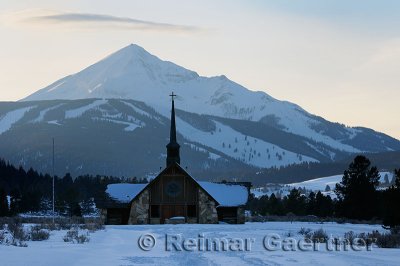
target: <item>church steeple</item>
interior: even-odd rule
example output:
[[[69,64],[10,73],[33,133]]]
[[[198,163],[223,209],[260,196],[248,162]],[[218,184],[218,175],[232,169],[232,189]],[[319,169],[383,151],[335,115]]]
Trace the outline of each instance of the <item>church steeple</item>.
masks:
[[[175,116],[174,101],[174,97],[176,97],[176,95],[172,92],[171,96],[172,100],[171,120],[170,135],[170,142],[166,145],[167,151],[167,157],[166,162],[167,166],[168,166],[176,162],[176,163],[180,164],[180,157],[179,152],[180,146],[177,142],[176,137],[176,129]]]

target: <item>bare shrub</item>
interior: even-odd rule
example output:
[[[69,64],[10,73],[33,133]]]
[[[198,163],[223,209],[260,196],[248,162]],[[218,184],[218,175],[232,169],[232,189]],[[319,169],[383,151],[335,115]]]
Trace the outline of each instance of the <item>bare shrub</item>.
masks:
[[[3,230],[5,225],[6,223],[7,225],[6,219],[4,217],[0,217],[0,230]]]
[[[85,225],[84,223],[81,227],[81,229],[85,229],[92,233],[99,230],[104,230],[105,227],[104,226],[103,222],[99,219],[91,222],[85,221]]]
[[[311,237],[311,241],[314,243],[326,243],[328,240],[328,236],[326,232],[321,228],[312,233]]]
[[[400,248],[400,234],[397,234],[393,232],[391,232],[389,233],[379,234],[379,236],[377,236],[376,243],[377,246],[381,248]]]
[[[306,228],[302,227],[298,232],[298,234],[305,236],[306,235],[311,235],[309,234],[313,231],[309,228]]]
[[[62,219],[61,218],[58,222],[58,225],[61,230],[69,230],[74,226],[70,219],[66,218]]]
[[[354,243],[355,238],[357,238],[357,235],[352,231],[348,231],[350,232],[346,232],[344,235],[344,239],[350,244]]]
[[[369,234],[364,233],[360,233],[357,237],[357,245],[362,246],[370,247],[373,243],[375,243],[377,238],[372,234],[368,233]]]
[[[69,230],[63,238],[64,242],[68,242],[82,244],[86,242],[89,242],[90,238],[88,233],[84,234],[79,234],[79,230],[76,228],[72,228],[74,229]]]
[[[392,234],[400,234],[400,226],[393,226],[395,227],[391,227],[390,230]]]
[[[376,240],[380,234],[378,230],[373,230],[375,231],[371,231],[373,232],[368,234],[369,236],[370,237],[376,241]]]
[[[64,242],[73,242],[74,239],[77,238],[78,234],[79,234],[78,229],[70,229],[63,238]]]
[[[40,224],[40,228],[43,229],[47,230],[52,231],[60,230],[60,226],[58,224],[54,223],[42,223],[44,224]]]
[[[24,230],[23,226],[19,221],[18,219],[10,219],[10,221],[8,224],[7,228],[12,238],[11,243],[11,245],[22,247],[26,247],[28,245],[24,242],[30,239],[29,238],[29,237]]]
[[[58,224],[61,230],[70,230],[70,229],[78,226],[79,225],[84,223],[84,219],[81,217],[70,217],[72,218],[63,217],[58,220]]]
[[[35,241],[41,241],[48,240],[50,236],[50,234],[47,230],[42,228],[42,226],[38,225],[37,226],[33,226],[30,231],[30,240]]]
[[[10,244],[12,240],[10,239],[8,231],[4,230],[0,230],[0,244],[4,244],[6,245]]]
[[[83,234],[79,235],[78,236],[76,239],[76,243],[81,244],[86,243],[84,242],[89,242],[90,240],[88,232],[87,234]]]

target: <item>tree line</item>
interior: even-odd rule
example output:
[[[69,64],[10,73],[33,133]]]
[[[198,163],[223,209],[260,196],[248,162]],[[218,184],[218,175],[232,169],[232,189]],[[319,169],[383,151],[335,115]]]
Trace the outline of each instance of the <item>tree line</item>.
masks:
[[[314,215],[320,217],[334,217],[361,220],[369,220],[374,219],[382,221],[384,225],[392,227],[400,225],[400,169],[395,169],[394,181],[390,187],[386,189],[378,189],[380,176],[377,167],[371,165],[369,159],[364,156],[356,156],[344,172],[341,182],[337,184],[334,190],[337,197],[333,200],[329,195],[325,196],[320,192],[315,193],[311,192],[307,195],[298,189],[292,189],[288,195],[278,199],[275,194],[267,195],[257,198],[252,195],[247,206],[254,214],[265,215],[285,215],[290,214],[302,216],[305,215]]]
[[[393,227],[400,224],[400,169],[395,170],[394,181],[390,187],[385,189],[378,188],[380,176],[377,167],[371,165],[369,159],[364,156],[356,156],[344,172],[342,180],[334,189],[337,197],[334,199],[319,192],[304,193],[301,189],[292,189],[287,196],[280,198],[273,194],[269,196],[265,195],[259,198],[251,196],[246,207],[255,214],[264,215],[314,215],[320,217],[333,217],[363,220],[382,220],[384,225]],[[30,168],[27,172],[21,167],[17,168],[5,161],[0,159],[0,216],[12,216],[21,213],[51,211],[52,207],[52,176],[39,173]],[[84,175],[73,179],[69,173],[62,177],[55,177],[55,209],[58,214],[76,216],[90,212],[94,205],[107,199],[106,190],[107,185],[113,183],[142,183],[147,181],[143,179]]]
[[[46,174],[42,174],[30,168],[27,172],[21,167],[17,168],[4,160],[0,160],[0,216],[13,216],[20,213],[35,212],[52,212],[52,176]],[[56,213],[62,215],[79,216],[83,214],[91,212],[96,203],[103,201],[108,197],[105,192],[108,184],[125,182],[128,183],[142,183],[147,181],[135,178],[123,178],[107,176],[95,176],[87,175],[79,176],[74,179],[68,172],[64,177],[55,177],[55,209]]]

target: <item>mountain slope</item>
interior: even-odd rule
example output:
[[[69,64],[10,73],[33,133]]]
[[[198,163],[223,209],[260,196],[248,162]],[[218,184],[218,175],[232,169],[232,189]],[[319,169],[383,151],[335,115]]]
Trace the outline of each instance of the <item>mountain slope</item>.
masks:
[[[0,157],[5,158],[17,165],[34,168],[47,173],[51,170],[51,140],[54,136],[56,140],[57,174],[69,172],[74,175],[90,173],[123,176],[150,176],[158,171],[165,163],[166,150],[165,145],[168,141],[169,121],[144,103],[130,100],[109,99],[85,99],[83,100],[62,100],[9,103],[0,103],[0,128],[5,128],[0,134]],[[189,166],[191,171],[203,173],[212,168],[222,170],[226,169],[251,170],[260,167],[283,166],[295,163],[318,160],[308,156],[295,153],[263,140],[247,136],[217,121],[215,117],[203,118],[214,127],[207,129],[198,129],[198,121],[186,122],[188,115],[196,115],[177,111],[178,140],[182,147],[182,165]],[[262,146],[265,150],[256,152]],[[272,152],[267,152],[268,147]]]
[[[153,176],[165,163],[165,145],[168,141],[170,106],[168,96],[172,90],[178,95],[176,102],[178,139],[182,147],[182,164],[201,179],[220,177],[226,178],[227,171],[242,176],[253,177],[268,172],[260,169],[298,165],[307,162],[329,162],[341,160],[360,152],[374,153],[400,150],[400,141],[370,129],[358,127],[354,128],[331,122],[307,112],[295,104],[277,100],[265,93],[251,91],[223,76],[213,77],[201,77],[197,73],[156,57],[136,45],[129,45],[95,64],[73,75],[68,76],[31,95],[19,102],[0,102],[0,156],[17,165],[32,167],[44,172],[50,172],[51,140],[55,136],[57,145],[57,174],[69,172],[74,175],[89,173],[122,176]]]
[[[400,150],[399,141],[377,132],[363,128],[351,128],[340,124],[327,121],[320,117],[310,114],[295,104],[277,100],[265,93],[251,91],[223,76],[213,77],[208,78],[199,76],[196,72],[191,71],[167,61],[163,61],[136,45],[129,45],[95,64],[73,75],[66,77],[31,95],[23,100],[28,101],[36,100],[97,98],[112,99],[132,99],[144,102],[166,117],[169,115],[169,103],[166,98],[172,90],[178,95],[177,104],[181,110],[193,113],[264,123],[273,126],[282,131],[310,139],[310,147],[318,150],[312,143],[322,143],[342,152],[352,153],[365,151],[370,152]],[[335,159],[334,152],[330,158]]]
[[[166,150],[170,121],[145,103],[126,99],[84,99],[80,100],[58,100],[0,103],[0,157],[10,160],[13,164],[34,168],[42,172],[51,172],[51,138],[56,137],[56,172],[61,175],[69,171],[72,175],[91,174],[104,174],[118,176],[154,176],[165,163]],[[230,178],[238,177],[234,175],[258,176],[255,173],[264,173],[259,168],[281,167],[308,162],[329,162],[333,153],[338,158],[346,158],[350,154],[320,142],[316,142],[304,137],[283,131],[265,123],[191,113],[176,109],[178,140],[182,147],[181,151],[182,165],[186,167],[200,179],[208,179],[216,177],[225,177],[228,171],[235,172]]]

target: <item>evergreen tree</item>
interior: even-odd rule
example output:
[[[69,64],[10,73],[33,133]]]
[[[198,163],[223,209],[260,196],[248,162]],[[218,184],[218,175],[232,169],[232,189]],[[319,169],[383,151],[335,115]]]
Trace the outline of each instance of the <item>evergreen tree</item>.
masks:
[[[400,167],[399,169],[395,169],[395,176],[393,177],[395,180],[395,188],[400,189]]]
[[[345,217],[357,219],[370,219],[377,214],[377,193],[376,188],[379,184],[380,175],[376,167],[371,167],[371,162],[364,156],[360,156],[355,157],[355,158],[344,173],[341,183],[337,184],[336,187],[335,192],[340,200],[341,212]]]
[[[395,176],[393,177],[395,180],[394,185],[389,188],[383,192],[383,210],[384,208],[383,221],[384,225],[392,227],[399,226],[400,224],[400,173],[400,169],[396,170],[395,171]]]
[[[257,213],[262,215],[266,215],[269,214],[269,197],[266,195],[264,195],[258,199],[257,209]]]
[[[10,196],[10,207],[9,212],[10,216],[13,216],[19,213],[20,213],[20,207],[21,197],[20,192],[16,189],[15,189],[11,191]]]
[[[307,214],[311,215],[315,215],[316,202],[315,201],[315,194],[314,192],[310,192],[310,193],[307,200]]]
[[[2,188],[0,188],[0,217],[3,217],[8,215],[9,214],[9,210],[8,205],[7,195],[4,189]]]
[[[319,190],[315,198],[315,204],[316,208],[315,211],[315,215],[319,217],[323,217],[332,216],[333,214],[333,203],[332,199],[328,196],[324,196]]]
[[[285,214],[285,211],[282,205],[282,201],[280,199],[276,197],[274,193],[272,193],[269,199],[270,213],[270,214],[275,215],[281,215]]]
[[[70,216],[82,217],[82,210],[80,205],[78,204],[80,203],[75,202],[73,203],[71,203],[70,208]]]
[[[289,212],[293,213],[296,215],[305,215],[306,211],[306,202],[305,197],[301,194],[300,190],[293,188],[290,192],[290,193],[287,198],[286,207],[286,211]]]

